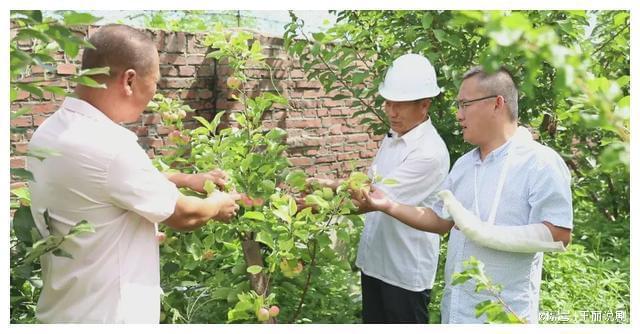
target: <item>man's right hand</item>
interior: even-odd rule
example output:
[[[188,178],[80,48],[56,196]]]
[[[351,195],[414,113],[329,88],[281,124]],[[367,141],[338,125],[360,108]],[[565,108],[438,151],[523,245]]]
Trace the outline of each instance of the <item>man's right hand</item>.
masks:
[[[393,202],[379,189],[372,186],[370,192],[362,190],[350,190],[354,203],[358,208],[360,212],[364,213],[374,211],[380,211],[384,212],[391,207]]]
[[[216,220],[223,221],[227,221],[234,217],[237,213],[239,206],[236,202],[241,199],[241,195],[235,192],[226,193],[224,192],[214,192],[206,199],[209,201],[213,201],[219,206],[219,210],[217,215],[213,217]]]

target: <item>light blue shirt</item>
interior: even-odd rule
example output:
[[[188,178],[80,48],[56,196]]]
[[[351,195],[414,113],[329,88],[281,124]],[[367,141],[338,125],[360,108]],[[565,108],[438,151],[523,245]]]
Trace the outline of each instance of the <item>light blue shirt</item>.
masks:
[[[457,160],[444,183],[444,189],[449,189],[467,210],[475,212],[474,199],[474,180],[477,167],[477,186],[479,218],[487,222],[497,189],[498,181],[507,155],[511,155],[511,166],[507,173],[494,224],[515,226],[540,223],[545,221],[557,226],[571,229],[573,225],[572,201],[570,185],[570,174],[563,160],[555,151],[528,138],[514,136],[499,148],[493,151],[482,162],[478,147]],[[481,246],[468,239],[455,227],[450,233],[445,270],[445,287],[441,304],[442,323],[485,323],[487,317],[475,318],[475,305],[489,299],[495,300],[486,291],[475,293],[475,279],[460,285],[451,286],[452,273],[464,271],[463,262],[473,255],[485,265],[484,271],[493,282],[503,286],[501,296],[517,315],[531,323],[538,323],[538,313],[543,253],[520,253],[500,251]],[[442,202],[438,201],[432,208],[442,218]]]

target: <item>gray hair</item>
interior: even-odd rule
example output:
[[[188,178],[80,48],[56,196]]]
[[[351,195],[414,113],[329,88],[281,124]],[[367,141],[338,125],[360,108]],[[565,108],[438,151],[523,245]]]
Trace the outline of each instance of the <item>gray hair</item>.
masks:
[[[480,66],[475,66],[466,72],[463,77],[463,81],[472,77],[477,77],[479,88],[487,94],[498,95],[503,96],[506,105],[511,114],[512,120],[518,120],[518,91],[512,75],[506,68],[502,67],[494,73],[489,73]]]

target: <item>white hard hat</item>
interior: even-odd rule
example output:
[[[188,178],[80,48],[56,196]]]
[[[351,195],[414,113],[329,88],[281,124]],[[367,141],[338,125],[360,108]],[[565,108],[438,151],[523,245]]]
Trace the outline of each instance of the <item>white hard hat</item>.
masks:
[[[435,70],[427,58],[421,55],[413,54],[405,54],[395,60],[387,71],[384,81],[379,86],[378,92],[385,99],[391,101],[412,101],[437,96],[440,92],[440,87],[438,87]]]

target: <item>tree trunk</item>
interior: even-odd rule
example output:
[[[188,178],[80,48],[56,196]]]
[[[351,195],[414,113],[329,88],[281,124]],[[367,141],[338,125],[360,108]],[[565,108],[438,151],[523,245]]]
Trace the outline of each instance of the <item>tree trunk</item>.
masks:
[[[258,265],[264,268],[264,263],[260,249],[260,244],[253,240],[243,240],[242,243],[243,252],[245,260],[247,267]],[[250,281],[251,287],[257,294],[265,296],[268,294],[268,286],[267,278],[264,272],[261,272],[256,275],[250,274]]]

